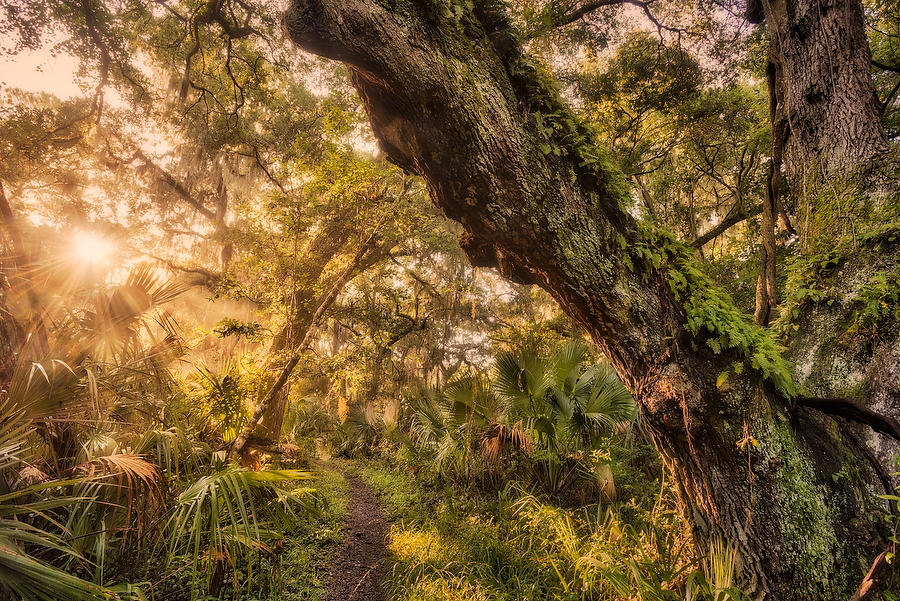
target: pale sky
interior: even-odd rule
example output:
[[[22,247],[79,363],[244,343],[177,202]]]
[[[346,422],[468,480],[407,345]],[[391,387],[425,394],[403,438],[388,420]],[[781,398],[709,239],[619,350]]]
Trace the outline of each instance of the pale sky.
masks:
[[[0,88],[20,88],[29,92],[50,92],[62,99],[68,99],[83,94],[76,82],[77,61],[71,55],[59,53],[55,56],[51,54],[49,45],[37,51],[24,51],[14,56],[0,56]]]

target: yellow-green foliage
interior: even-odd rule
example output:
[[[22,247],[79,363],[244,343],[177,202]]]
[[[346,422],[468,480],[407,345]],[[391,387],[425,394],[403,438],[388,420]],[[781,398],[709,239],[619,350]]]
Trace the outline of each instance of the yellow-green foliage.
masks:
[[[674,502],[668,491],[658,503],[630,501],[608,507],[592,506],[579,509],[562,509],[511,484],[495,499],[466,497],[459,491],[446,491],[453,496],[436,495],[402,470],[372,463],[360,469],[360,477],[372,486],[395,519],[388,543],[394,562],[388,584],[390,598],[400,601],[460,601],[546,599],[623,600],[677,598],[694,568],[688,532],[674,511]]]

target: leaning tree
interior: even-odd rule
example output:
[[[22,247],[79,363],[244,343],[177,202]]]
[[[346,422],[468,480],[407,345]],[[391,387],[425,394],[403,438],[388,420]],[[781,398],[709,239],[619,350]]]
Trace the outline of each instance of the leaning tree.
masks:
[[[542,285],[588,330],[635,393],[647,428],[677,481],[686,512],[701,549],[713,538],[727,538],[740,548],[739,583],[758,599],[848,599],[882,546],[876,518],[878,471],[854,421],[897,435],[897,423],[858,403],[823,397],[839,388],[818,370],[802,369],[799,378],[770,333],[743,317],[696,265],[692,252],[668,233],[629,214],[631,191],[586,127],[562,100],[549,73],[529,56],[509,19],[502,1],[295,0],[283,18],[289,35],[302,49],[345,63],[383,151],[392,162],[424,178],[437,205],[464,228],[460,243],[474,265],[493,267],[512,280]],[[888,148],[868,73],[868,55],[859,0],[762,0],[749,8],[753,20],[767,19],[772,38],[773,105],[782,123],[787,174],[801,191],[808,222],[827,218],[816,210],[829,181],[855,181],[872,212],[893,205],[884,177],[863,176]],[[868,363],[858,361],[865,382],[896,399],[896,323],[881,327],[893,345],[856,345],[849,354],[887,352],[878,365],[889,365],[877,386],[864,378]],[[848,272],[871,274],[859,260],[833,279],[849,291],[861,285]],[[867,256],[896,258],[896,247],[879,238],[880,251]],[[821,318],[817,327],[842,321]],[[831,332],[817,331],[816,339],[827,339]],[[839,302],[833,311],[851,311]]]

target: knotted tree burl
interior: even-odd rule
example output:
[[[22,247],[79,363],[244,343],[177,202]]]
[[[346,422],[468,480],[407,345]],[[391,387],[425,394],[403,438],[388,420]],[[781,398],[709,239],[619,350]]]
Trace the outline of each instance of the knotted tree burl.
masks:
[[[734,541],[740,550],[739,584],[758,598],[806,601],[848,599],[881,548],[871,508],[880,506],[864,450],[826,415],[799,409],[790,367],[767,332],[750,323],[695,265],[692,251],[664,231],[636,220],[627,211],[631,191],[591,134],[561,98],[550,75],[524,51],[501,3],[495,1],[295,0],[282,20],[291,39],[305,50],[346,64],[382,150],[393,163],[424,178],[434,202],[465,229],[460,241],[473,265],[495,268],[514,281],[541,285],[591,334],[636,396],[645,425],[678,484],[686,513],[701,550],[715,537]],[[850,465],[859,478],[832,478]],[[738,444],[751,436],[759,445]]]

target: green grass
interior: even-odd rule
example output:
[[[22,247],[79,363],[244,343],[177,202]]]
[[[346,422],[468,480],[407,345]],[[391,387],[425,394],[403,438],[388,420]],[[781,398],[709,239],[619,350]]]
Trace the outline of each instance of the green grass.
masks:
[[[432,488],[427,482],[396,466],[372,462],[357,465],[356,474],[376,491],[393,522],[389,544],[394,563],[387,586],[390,601],[459,601],[677,599],[690,571],[694,568],[688,534],[668,502],[639,504],[636,500],[607,507],[594,505],[577,509],[560,508],[513,485],[497,495],[476,496]]]
[[[349,485],[338,472],[323,469],[313,484],[322,499],[321,514],[317,518],[299,522],[291,532],[285,534],[284,546],[280,560],[280,574],[272,573],[276,583],[280,580],[268,598],[280,601],[319,601],[324,599],[324,578],[327,574],[329,559],[334,548],[341,540],[340,529],[347,513]]]

